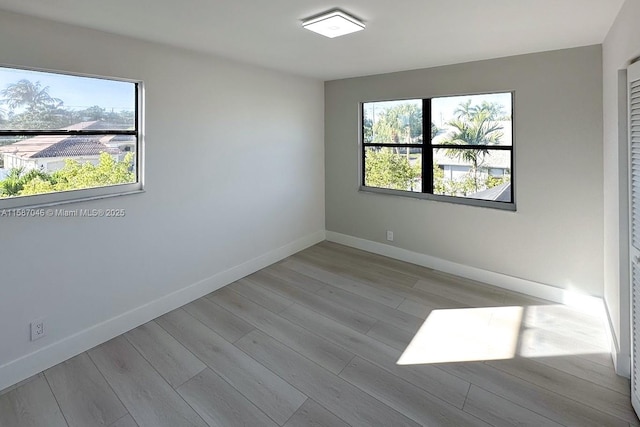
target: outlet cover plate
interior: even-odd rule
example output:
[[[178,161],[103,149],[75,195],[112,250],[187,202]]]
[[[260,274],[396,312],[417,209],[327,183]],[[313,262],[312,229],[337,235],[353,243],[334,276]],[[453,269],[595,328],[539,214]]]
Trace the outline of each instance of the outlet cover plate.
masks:
[[[38,319],[31,322],[30,325],[31,341],[34,341],[46,336],[46,331],[45,326],[44,319]]]

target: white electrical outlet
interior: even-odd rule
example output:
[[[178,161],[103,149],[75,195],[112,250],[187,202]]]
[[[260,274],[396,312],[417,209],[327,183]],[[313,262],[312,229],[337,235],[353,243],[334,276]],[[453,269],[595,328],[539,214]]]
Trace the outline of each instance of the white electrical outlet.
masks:
[[[44,323],[44,319],[39,319],[31,322],[30,327],[31,337],[31,341],[34,341],[43,337],[46,335],[45,325]]]
[[[394,241],[394,235],[393,231],[386,230],[386,235],[387,241]]]

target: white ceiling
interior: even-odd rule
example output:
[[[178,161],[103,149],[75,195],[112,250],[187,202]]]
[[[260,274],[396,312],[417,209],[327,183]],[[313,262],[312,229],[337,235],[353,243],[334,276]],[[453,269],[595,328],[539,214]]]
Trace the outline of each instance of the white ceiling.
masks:
[[[335,2],[316,0],[0,0],[0,9],[8,10],[58,21],[215,54],[245,62],[325,80],[427,67],[602,43],[624,0],[345,0]],[[329,39],[301,28],[301,20],[337,6],[363,20],[367,26],[366,30],[339,38]]]

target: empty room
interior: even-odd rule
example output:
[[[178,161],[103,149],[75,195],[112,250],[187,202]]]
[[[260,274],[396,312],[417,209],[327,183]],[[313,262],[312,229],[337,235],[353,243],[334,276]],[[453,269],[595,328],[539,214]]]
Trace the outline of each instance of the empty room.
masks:
[[[248,1],[0,0],[0,427],[361,426],[640,426],[640,137],[640,0],[434,1]]]

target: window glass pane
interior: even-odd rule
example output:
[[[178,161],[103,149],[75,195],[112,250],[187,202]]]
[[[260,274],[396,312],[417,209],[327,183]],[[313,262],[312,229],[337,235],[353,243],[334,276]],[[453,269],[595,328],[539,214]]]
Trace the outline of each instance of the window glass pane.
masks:
[[[0,67],[0,132],[14,131],[9,135],[0,135],[0,199],[134,183],[138,182],[137,170],[138,154],[138,131],[136,127],[137,102],[136,97],[137,87],[136,83],[6,68]],[[77,132],[57,135],[43,133],[68,130]],[[119,135],[113,131],[128,132]]]
[[[511,202],[511,150],[471,149],[434,149],[434,194],[506,202]]]
[[[422,164],[421,160],[422,150],[418,148],[403,147],[399,148],[385,147],[366,147],[365,154],[365,186],[416,192],[421,192],[421,182]]]
[[[110,80],[0,67],[0,130],[58,130],[62,129],[113,130],[133,130],[135,126],[135,103],[136,87],[134,83]]]
[[[135,137],[129,141],[117,141],[122,136],[116,135],[58,137],[37,136],[6,147],[21,146],[17,151],[1,152],[4,164],[0,171],[0,198],[18,197],[131,183],[137,182],[136,166]]]
[[[477,95],[436,98],[432,99],[432,113],[431,124],[432,144],[441,145],[497,145],[512,146],[512,93],[506,93],[495,94]]]
[[[363,104],[363,140],[366,143],[385,144],[417,144],[422,143],[423,139],[422,133],[423,128],[422,119],[422,100],[416,100],[389,101],[379,102],[371,102]]]

